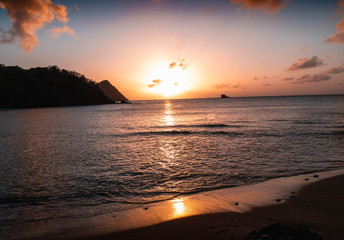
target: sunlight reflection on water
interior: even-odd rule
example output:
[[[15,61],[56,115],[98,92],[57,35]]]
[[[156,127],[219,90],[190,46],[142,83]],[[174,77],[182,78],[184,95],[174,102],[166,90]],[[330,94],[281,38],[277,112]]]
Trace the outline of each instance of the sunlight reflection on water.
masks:
[[[164,125],[169,126],[170,126],[174,125],[175,121],[174,117],[173,116],[174,113],[172,107],[172,103],[169,101],[168,100],[165,104],[165,108],[164,115],[161,117],[163,117],[163,121]]]

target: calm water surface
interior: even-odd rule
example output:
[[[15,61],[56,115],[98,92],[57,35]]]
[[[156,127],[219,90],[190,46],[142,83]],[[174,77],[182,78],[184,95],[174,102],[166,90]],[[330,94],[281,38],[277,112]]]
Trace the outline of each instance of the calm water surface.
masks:
[[[344,168],[344,96],[309,96],[305,97],[286,97],[207,99],[151,101],[136,101],[132,104],[124,105],[109,105],[82,107],[11,110],[0,111],[0,225],[9,226],[26,222],[63,217],[86,217],[108,212],[132,208],[142,204],[171,198],[182,195],[222,188],[255,183],[276,177],[296,175],[303,173]]]

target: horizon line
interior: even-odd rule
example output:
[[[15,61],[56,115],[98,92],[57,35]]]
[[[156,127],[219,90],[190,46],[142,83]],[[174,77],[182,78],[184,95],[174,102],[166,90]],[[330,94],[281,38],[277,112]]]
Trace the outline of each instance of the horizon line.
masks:
[[[280,95],[262,96],[244,96],[234,97],[230,97],[227,99],[234,98],[259,98],[278,97],[303,97],[322,96],[344,96],[344,93],[339,93],[341,94],[309,94],[291,95]],[[194,100],[201,99],[222,99],[219,97],[205,97],[203,98],[174,98],[156,99],[144,99],[130,100],[131,102],[134,101],[153,101],[170,100],[191,100],[196,99]]]

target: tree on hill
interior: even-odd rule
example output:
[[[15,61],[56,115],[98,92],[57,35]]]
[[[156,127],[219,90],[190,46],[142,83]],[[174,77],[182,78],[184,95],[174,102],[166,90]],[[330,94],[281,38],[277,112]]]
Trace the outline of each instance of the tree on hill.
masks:
[[[39,107],[69,106],[76,105],[87,105],[106,104],[113,103],[113,101],[104,95],[103,91],[98,87],[97,83],[87,78],[83,75],[79,73],[62,69],[56,66],[39,67],[28,69],[23,69],[17,66],[6,66],[2,64],[0,66],[0,108],[16,108]]]

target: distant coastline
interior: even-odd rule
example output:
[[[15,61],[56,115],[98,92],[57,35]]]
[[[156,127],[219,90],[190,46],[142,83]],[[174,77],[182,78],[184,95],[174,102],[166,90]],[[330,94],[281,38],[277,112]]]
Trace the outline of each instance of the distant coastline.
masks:
[[[0,63],[0,109],[27,108],[53,107],[72,106],[97,105],[105,104],[128,103],[128,99],[106,80],[100,83],[97,83],[76,72],[62,69],[56,66],[39,67],[28,69],[24,69],[18,66],[6,66]]]

